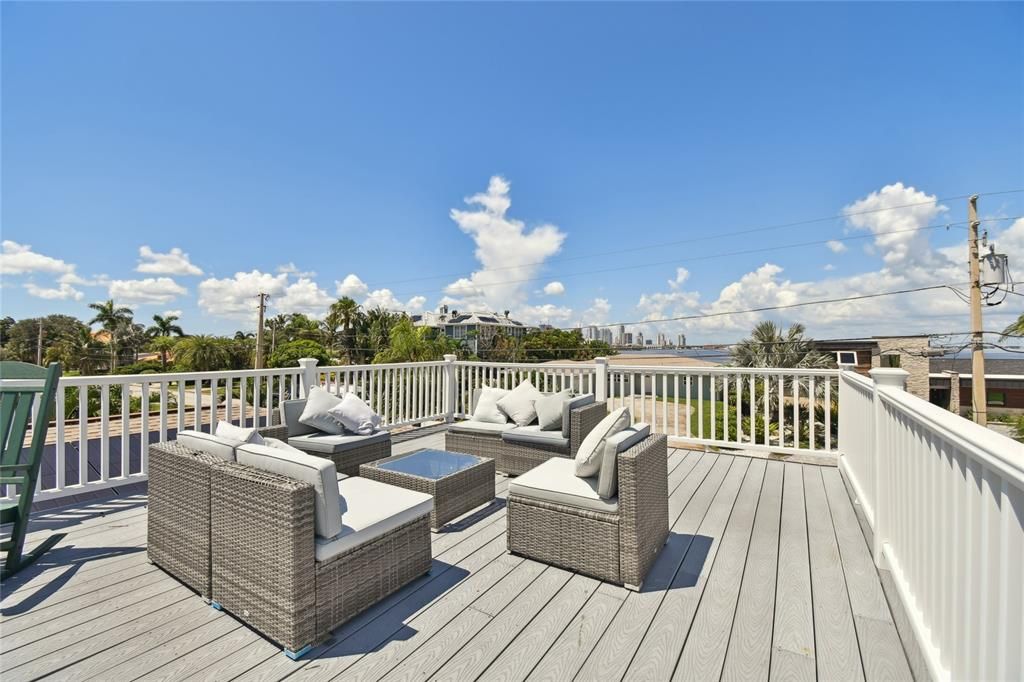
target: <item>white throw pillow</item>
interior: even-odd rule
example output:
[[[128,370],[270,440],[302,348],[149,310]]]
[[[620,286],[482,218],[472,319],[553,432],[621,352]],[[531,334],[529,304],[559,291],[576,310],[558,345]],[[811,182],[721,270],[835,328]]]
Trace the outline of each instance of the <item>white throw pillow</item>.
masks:
[[[376,431],[382,418],[377,414],[363,401],[353,393],[346,393],[342,398],[340,403],[328,410],[328,414],[339,421],[344,427],[348,431],[362,435],[369,435]]]
[[[518,386],[497,402],[497,406],[505,415],[519,426],[525,426],[531,424],[538,416],[534,405],[535,401],[545,396],[527,379],[522,382]]]
[[[246,443],[263,444],[264,440],[257,428],[246,428],[237,426],[221,419],[217,425],[214,435],[220,438],[237,441],[239,445]]]
[[[307,454],[300,451],[294,452],[292,448],[286,449],[265,445],[246,444],[239,447],[236,452],[238,463],[283,475],[294,479],[312,484],[314,490],[315,534],[325,538],[333,537],[343,531],[342,514],[344,510],[337,486],[337,470],[332,460]]]
[[[564,403],[572,398],[572,389],[564,389],[549,396],[545,396],[535,401],[534,405],[539,426],[542,431],[557,431],[562,429]]]
[[[505,424],[508,420],[504,412],[499,409],[497,402],[510,393],[507,390],[483,386],[481,390],[477,403],[472,416],[472,420],[481,422],[492,423]]]
[[[599,473],[604,452],[605,439],[629,427],[631,423],[631,417],[628,407],[620,407],[607,415],[583,440],[575,457],[575,472],[578,477],[587,478]]]
[[[305,406],[298,420],[301,423],[328,434],[339,435],[344,433],[343,424],[335,417],[329,413],[331,409],[341,404],[342,400],[328,391],[315,385],[310,391],[307,397]]]

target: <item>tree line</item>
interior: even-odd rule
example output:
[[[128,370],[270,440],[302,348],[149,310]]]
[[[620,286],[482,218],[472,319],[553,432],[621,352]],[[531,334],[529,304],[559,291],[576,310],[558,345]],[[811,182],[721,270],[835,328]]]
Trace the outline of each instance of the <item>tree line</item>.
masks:
[[[256,333],[239,329],[231,336],[186,333],[175,315],[153,315],[148,325],[136,320],[132,309],[109,300],[88,305],[92,316],[86,321],[62,313],[19,320],[8,317],[0,319],[0,359],[28,362],[61,362],[66,374],[133,374],[178,371],[242,370],[254,367],[257,347]],[[440,330],[414,325],[408,314],[377,308],[365,309],[351,298],[343,297],[332,303],[322,321],[300,313],[274,315],[264,321],[263,352],[268,367],[294,367],[300,357],[316,358],[321,365],[424,361],[441,359],[447,353],[463,359],[477,359],[464,342],[446,337]],[[553,360],[587,360],[614,352],[606,343],[584,340],[579,332],[548,329],[530,331],[518,339],[499,332],[478,353],[480,359],[493,361],[534,362]]]

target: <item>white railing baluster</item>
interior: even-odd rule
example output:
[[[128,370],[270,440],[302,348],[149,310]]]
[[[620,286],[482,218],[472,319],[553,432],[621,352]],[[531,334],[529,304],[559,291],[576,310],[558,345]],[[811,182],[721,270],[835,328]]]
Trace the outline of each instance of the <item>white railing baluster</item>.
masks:
[[[79,485],[84,485],[89,482],[88,473],[88,449],[89,445],[88,436],[88,384],[81,384],[79,387],[79,410],[78,414],[79,422]]]
[[[168,386],[167,382],[161,381],[159,387],[160,392],[159,403],[159,439],[162,442],[167,440],[168,419]]]
[[[193,394],[194,406],[193,423],[195,431],[202,431],[202,379],[196,379],[193,383]]]
[[[150,394],[148,381],[141,382],[141,392],[143,409],[141,411],[141,427],[140,440],[141,446],[140,473],[144,474],[148,474],[148,452],[150,439],[149,416],[149,400]]]
[[[129,460],[130,450],[130,427],[131,423],[130,416],[130,384],[121,384],[122,405],[121,422],[121,476],[126,477],[130,474],[130,464]],[[142,409],[147,409],[148,406],[144,405]]]
[[[100,424],[101,428],[100,447],[100,475],[101,481],[107,481],[109,477],[109,411],[110,387],[108,383],[101,386],[100,407]],[[123,401],[126,396],[122,396]]]
[[[59,387],[56,392],[55,399],[55,423],[56,431],[55,454],[55,462],[56,468],[55,477],[56,491],[62,491],[66,485],[66,461],[65,406],[65,387]]]

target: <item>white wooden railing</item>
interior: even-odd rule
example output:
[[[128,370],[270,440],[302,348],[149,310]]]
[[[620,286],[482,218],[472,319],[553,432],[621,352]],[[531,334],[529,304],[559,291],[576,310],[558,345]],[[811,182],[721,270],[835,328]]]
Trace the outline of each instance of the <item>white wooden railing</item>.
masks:
[[[599,364],[555,363],[494,363],[471,361],[456,361],[454,371],[455,391],[453,409],[454,417],[468,417],[472,412],[472,396],[474,389],[485,386],[507,389],[515,388],[522,381],[528,379],[541,391],[550,392],[570,388],[579,393],[597,392],[596,376]]]
[[[444,385],[448,362],[444,361],[427,362],[315,367],[315,383],[339,395],[348,392],[354,392],[382,417],[382,425],[392,427],[445,418],[446,412]]]
[[[789,369],[754,369],[727,367],[678,367],[612,366],[608,368],[607,397],[611,408],[627,405],[636,421],[650,423],[654,431],[668,435],[676,443],[750,448],[790,454],[811,452],[835,455],[838,444],[836,420],[832,412],[838,409],[837,370]]]
[[[844,412],[855,402],[856,407],[840,417],[840,437],[844,444],[840,465],[871,527],[873,553],[877,566],[890,570],[898,595],[905,608],[932,677],[939,679],[978,680],[1021,680],[1024,673],[1024,446],[905,392],[906,371],[896,369],[874,369],[869,394],[861,379],[843,371],[839,384]],[[859,428],[863,432],[856,439],[850,435]]]
[[[828,370],[799,370],[623,366],[610,367],[603,357],[591,363],[495,363],[457,360],[447,355],[443,361],[346,366],[317,366],[316,360],[302,360],[293,368],[215,372],[63,377],[58,388],[55,418],[50,428],[37,499],[60,497],[146,479],[149,444],[174,438],[178,429],[212,430],[219,420],[251,426],[269,425],[281,400],[306,396],[309,386],[320,385],[336,393],[354,391],[379,413],[388,428],[433,421],[449,421],[471,415],[473,390],[485,385],[511,389],[527,378],[544,392],[570,388],[579,393],[591,392],[614,407],[629,405],[637,420],[651,423],[655,431],[669,435],[673,443],[755,448],[781,452],[818,452],[835,454],[839,439],[834,432],[839,420],[833,418],[837,372]]]

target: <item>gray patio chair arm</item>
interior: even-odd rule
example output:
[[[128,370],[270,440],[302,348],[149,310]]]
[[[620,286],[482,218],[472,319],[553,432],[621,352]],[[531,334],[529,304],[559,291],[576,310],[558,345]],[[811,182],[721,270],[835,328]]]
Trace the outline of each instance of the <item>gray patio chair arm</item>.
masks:
[[[274,438],[280,440],[287,441],[288,435],[287,425],[280,424],[261,428],[258,431],[263,438]]]
[[[570,415],[570,456],[575,456],[583,440],[607,414],[607,406],[604,401],[593,403],[571,410]]]
[[[211,479],[211,525],[212,599],[232,614],[293,652],[315,642],[316,633],[316,582],[314,535],[314,491],[311,485],[280,475],[235,463],[222,463],[214,467]]]
[[[621,570],[623,583],[638,586],[668,536],[667,436],[655,433],[618,455],[618,473],[620,528]]]

